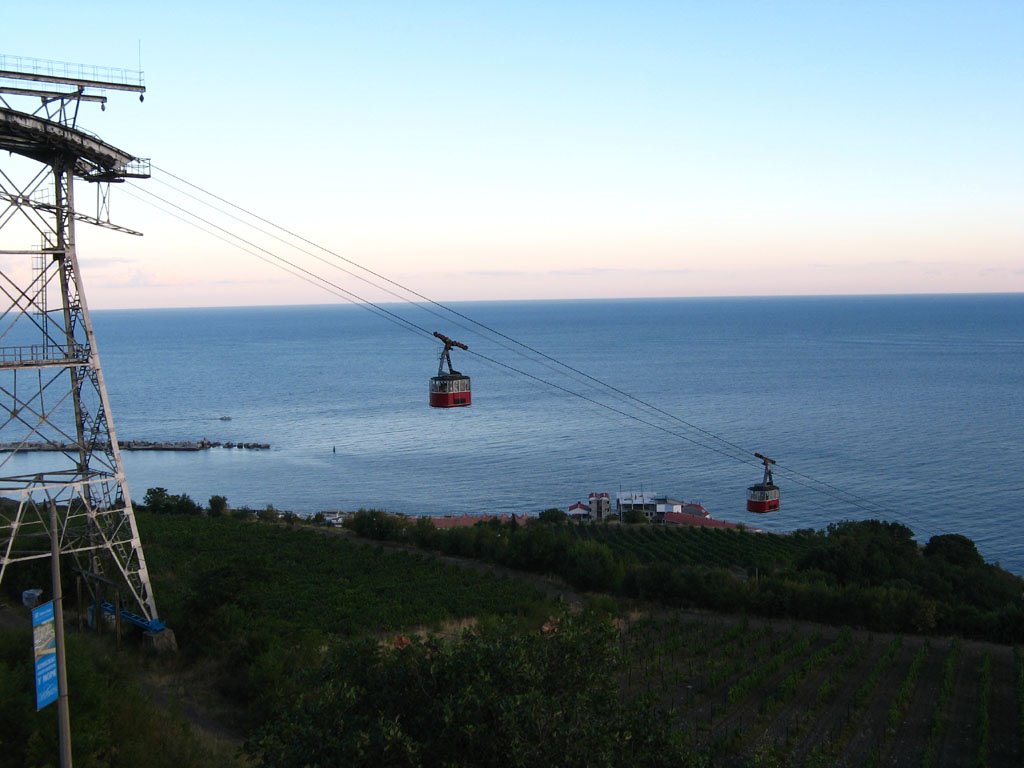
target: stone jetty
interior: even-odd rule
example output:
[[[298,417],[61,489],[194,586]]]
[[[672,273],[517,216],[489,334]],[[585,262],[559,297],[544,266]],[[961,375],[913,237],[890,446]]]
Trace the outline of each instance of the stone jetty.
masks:
[[[166,441],[126,440],[119,443],[121,451],[198,451],[218,448],[233,449],[265,450],[271,447],[269,443],[251,442],[228,442],[212,441],[205,438],[196,441]],[[0,443],[0,452],[10,452],[17,451],[26,452],[37,451],[64,452],[77,450],[75,444],[47,442],[15,443]]]

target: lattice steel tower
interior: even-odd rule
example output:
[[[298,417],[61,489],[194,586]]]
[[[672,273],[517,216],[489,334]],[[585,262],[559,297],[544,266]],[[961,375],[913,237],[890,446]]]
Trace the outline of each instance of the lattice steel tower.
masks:
[[[75,224],[80,221],[139,235],[109,222],[110,183],[149,176],[149,164],[76,127],[80,108],[91,101],[105,110],[108,90],[145,93],[141,72],[82,66],[0,55],[0,244],[0,477],[0,582],[11,563],[50,557],[51,514],[56,510],[60,553],[72,556],[93,592],[111,582],[137,606],[136,623],[158,631],[161,627],[122,463],[76,252]],[[96,216],[79,213],[75,203],[75,180],[96,184]],[[16,111],[14,103],[34,105],[34,111]]]

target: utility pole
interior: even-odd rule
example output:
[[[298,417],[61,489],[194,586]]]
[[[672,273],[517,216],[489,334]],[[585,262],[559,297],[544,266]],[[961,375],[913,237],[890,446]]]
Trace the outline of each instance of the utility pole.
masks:
[[[57,660],[58,690],[58,736],[61,768],[72,768],[71,734],[70,729],[69,696],[66,669],[66,661],[61,577],[60,570],[60,546],[58,530],[58,516],[55,502],[51,498],[50,502],[51,568],[52,589],[54,608],[54,625]]]

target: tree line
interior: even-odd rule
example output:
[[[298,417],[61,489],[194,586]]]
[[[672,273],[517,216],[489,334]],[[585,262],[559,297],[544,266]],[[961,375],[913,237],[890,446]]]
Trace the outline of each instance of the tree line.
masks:
[[[984,561],[972,540],[959,534],[934,535],[923,547],[914,538],[912,530],[902,524],[877,520],[838,522],[821,531],[803,530],[791,534],[805,539],[800,549],[782,545],[767,567],[761,546],[756,560],[734,563],[731,567],[631,557],[627,548],[608,545],[617,536],[627,536],[628,527],[608,525],[600,540],[576,535],[574,525],[548,514],[527,525],[491,520],[466,528],[437,529],[427,517],[411,519],[376,510],[363,510],[348,517],[344,524],[356,534],[374,539],[400,541],[446,554],[483,559],[525,571],[557,574],[577,588],[658,601],[666,605],[717,610],[858,626],[878,631],[952,634],[1007,643],[1024,642],[1024,579]],[[682,534],[710,543],[716,537],[764,537],[772,534],[691,529]]]

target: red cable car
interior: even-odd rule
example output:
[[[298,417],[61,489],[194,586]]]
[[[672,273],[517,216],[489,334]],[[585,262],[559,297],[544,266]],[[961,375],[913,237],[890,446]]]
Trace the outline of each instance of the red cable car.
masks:
[[[764,474],[762,482],[753,485],[748,487],[747,506],[747,511],[755,513],[766,513],[778,510],[780,506],[780,488],[774,484],[771,466],[777,463],[772,459],[759,453],[754,453],[756,457],[762,460],[764,464]]]
[[[454,347],[458,347],[464,350],[468,350],[468,346],[460,342],[455,341],[436,331],[432,334],[444,343],[444,347],[440,355],[438,374],[430,379],[429,392],[429,406],[437,408],[443,408],[462,407],[471,405],[471,393],[470,378],[453,369],[450,356],[450,350]],[[447,362],[448,373],[443,372]]]

